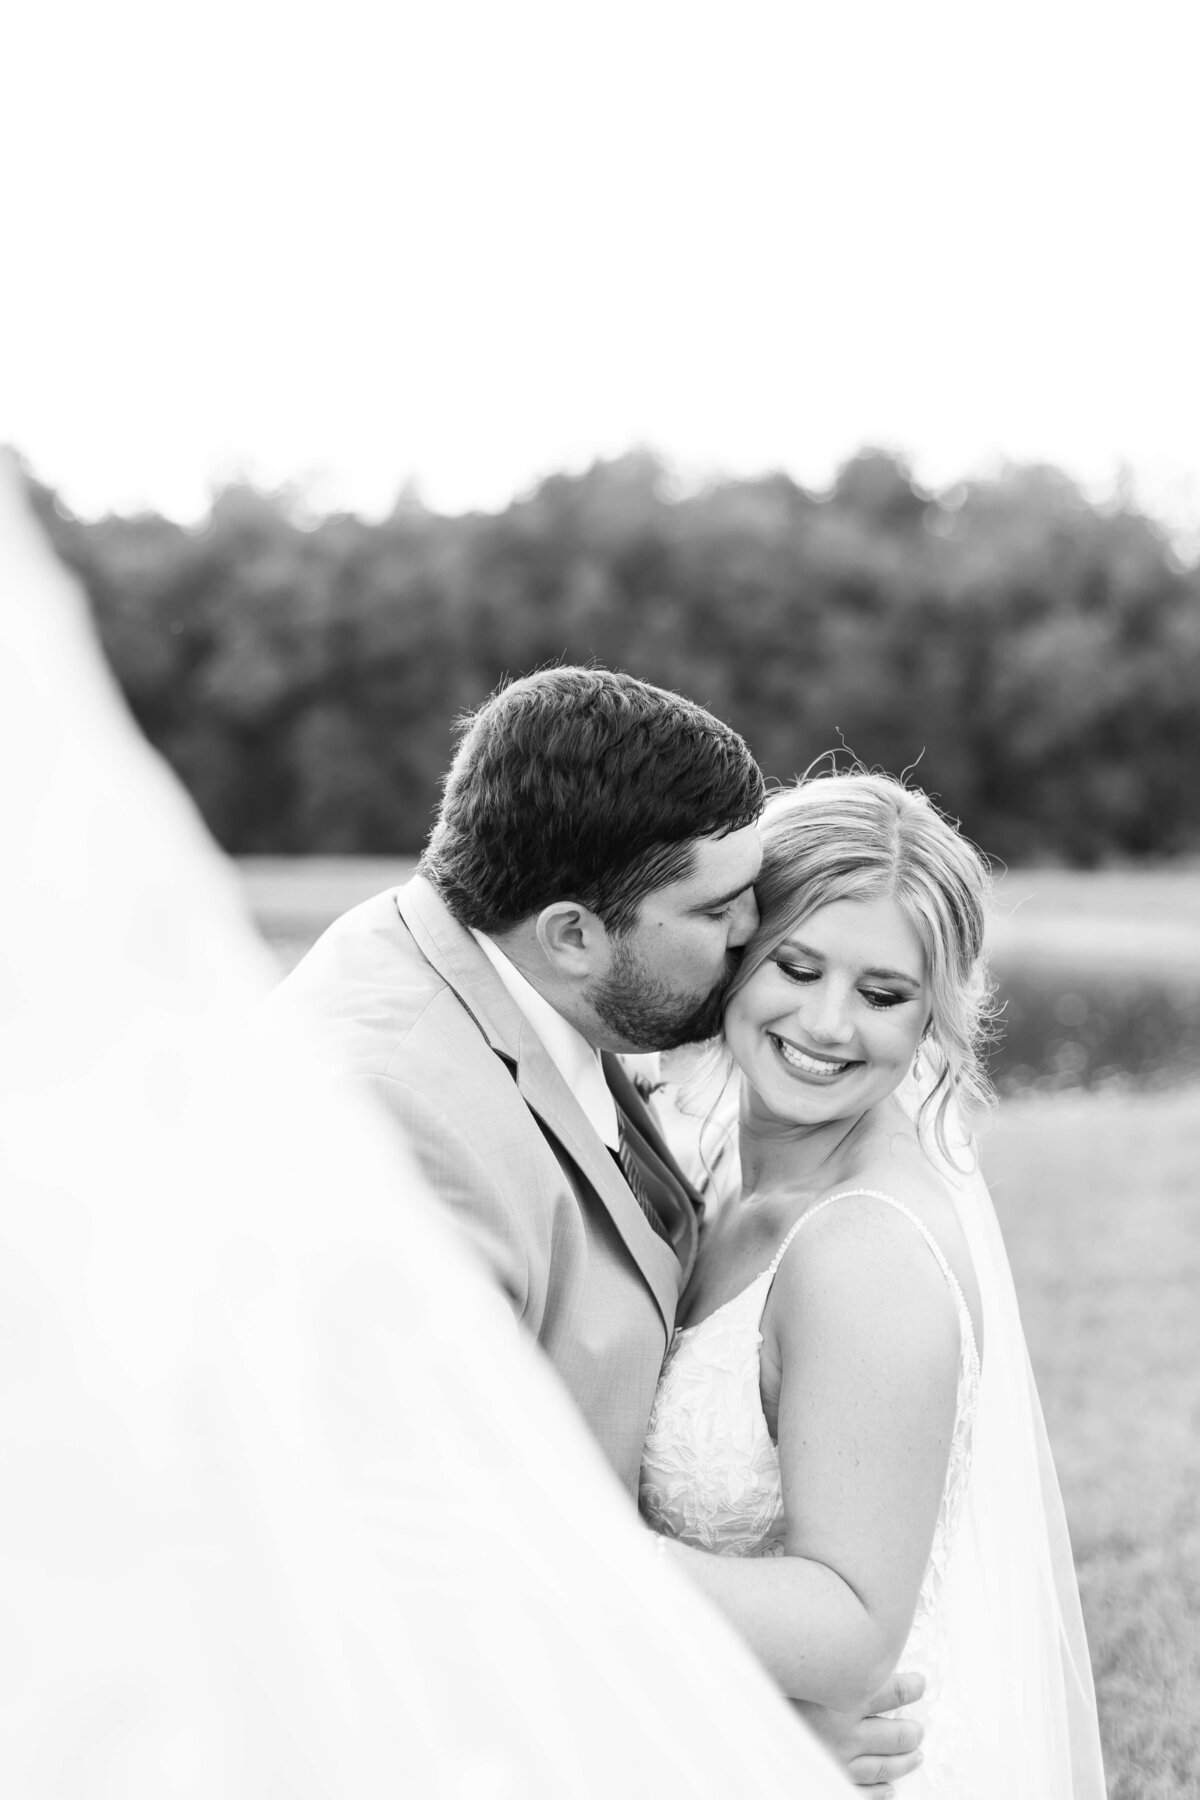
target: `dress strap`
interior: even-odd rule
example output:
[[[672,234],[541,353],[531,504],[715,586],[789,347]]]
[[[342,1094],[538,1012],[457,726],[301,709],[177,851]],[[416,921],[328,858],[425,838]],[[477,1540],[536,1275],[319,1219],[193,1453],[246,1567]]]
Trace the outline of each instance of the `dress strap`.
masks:
[[[779,1267],[784,1255],[800,1228],[807,1220],[829,1203],[829,1198],[820,1202],[797,1220],[789,1230],[763,1275],[773,1278]]]
[[[868,1197],[884,1202],[905,1216],[919,1232],[938,1264],[957,1304],[965,1339],[977,1364],[979,1360],[973,1324],[961,1286],[942,1250],[925,1224],[907,1205],[884,1191],[863,1187],[838,1192],[825,1197],[806,1212],[793,1224],[776,1253],[766,1273],[773,1279],[788,1248],[801,1227],[835,1201],[855,1197]]]

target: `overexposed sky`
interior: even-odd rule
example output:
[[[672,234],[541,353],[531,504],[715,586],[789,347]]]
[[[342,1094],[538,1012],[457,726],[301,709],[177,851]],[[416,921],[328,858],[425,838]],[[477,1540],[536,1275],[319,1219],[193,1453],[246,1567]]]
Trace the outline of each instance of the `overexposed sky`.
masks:
[[[865,441],[904,449],[933,484],[1013,459],[1050,459],[1102,491],[1127,467],[1139,497],[1191,530],[1200,527],[1200,141],[1196,10],[1184,0],[1008,0],[825,0],[605,0],[322,0],[107,0],[101,5],[39,0],[6,25],[0,84],[4,277],[0,284],[0,432],[84,513],[143,504],[194,517],[215,481],[241,471],[270,484],[302,479],[316,502],[383,511],[410,478],[436,507],[499,506],[543,473],[648,443],[693,473],[782,467],[818,486]]]

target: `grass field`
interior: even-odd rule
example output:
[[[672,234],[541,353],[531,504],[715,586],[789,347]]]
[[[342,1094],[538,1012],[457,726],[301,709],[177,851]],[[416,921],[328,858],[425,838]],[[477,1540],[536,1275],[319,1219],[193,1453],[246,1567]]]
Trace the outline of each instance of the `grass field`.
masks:
[[[1096,1676],[1112,1800],[1168,1800],[1200,1794],[1200,1087],[1169,1094],[1033,1096],[1004,1102],[985,1144],[985,1163],[1005,1231],[1072,1530]]]
[[[1171,1800],[1200,1795],[1200,1084],[1162,1092],[1072,1092],[1005,1099],[985,1142],[985,1161],[1008,1242],[1073,1534],[1101,1706],[1111,1800]],[[1148,872],[1014,872],[1002,883],[998,951],[1006,959],[1033,964],[1085,958],[1094,967],[1143,968],[1158,979],[1176,969],[1193,981],[1200,966],[1200,867]],[[338,911],[403,877],[410,865],[400,861],[312,861],[299,864],[259,860],[242,865],[251,906],[286,965]]]
[[[1200,969],[1200,864],[1190,863],[1149,870],[1108,870],[1097,872],[1058,870],[1011,871],[997,885],[997,912],[993,935],[997,959],[1103,960],[1115,966],[1163,970],[1178,968],[1194,976]]]

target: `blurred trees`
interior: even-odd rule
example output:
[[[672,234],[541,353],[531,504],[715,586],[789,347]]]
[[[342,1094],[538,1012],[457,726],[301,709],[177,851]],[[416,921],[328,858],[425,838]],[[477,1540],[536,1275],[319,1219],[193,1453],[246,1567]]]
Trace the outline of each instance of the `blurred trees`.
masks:
[[[504,678],[557,660],[598,660],[692,695],[743,732],[769,775],[786,779],[838,743],[897,773],[919,761],[918,779],[987,849],[1012,861],[1168,854],[1200,848],[1200,574],[1181,563],[1158,526],[1132,508],[1095,507],[1054,469],[1024,468],[935,497],[919,490],[902,461],[868,450],[843,467],[830,494],[816,498],[782,475],[719,484],[681,498],[660,462],[642,453],[549,479],[501,514],[442,518],[407,496],[380,525],[337,515],[307,527],[282,499],[235,486],[218,495],[206,526],[192,531],[153,516],[78,521],[35,485],[34,499],[62,555],[83,577],[109,657],[143,729],[180,773],[220,841],[232,851],[413,851],[423,843],[452,746],[452,721]]]

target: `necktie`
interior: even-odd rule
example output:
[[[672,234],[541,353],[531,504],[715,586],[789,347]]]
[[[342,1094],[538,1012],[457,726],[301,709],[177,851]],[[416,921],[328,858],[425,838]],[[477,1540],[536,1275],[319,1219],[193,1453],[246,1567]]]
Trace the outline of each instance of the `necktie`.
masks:
[[[618,1107],[619,1147],[614,1154],[629,1187],[651,1226],[664,1241],[669,1241],[665,1226],[647,1191],[636,1156],[626,1134],[624,1118]]]

